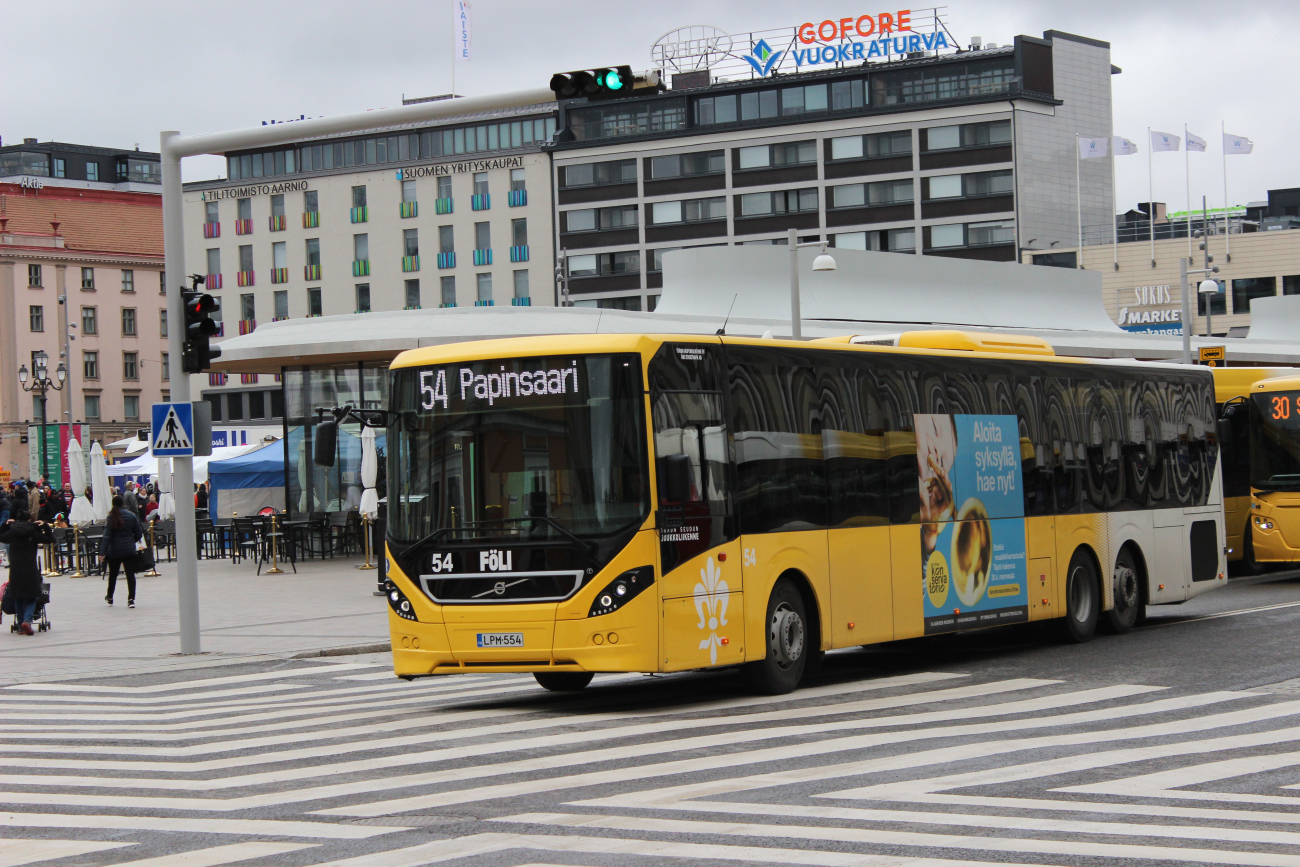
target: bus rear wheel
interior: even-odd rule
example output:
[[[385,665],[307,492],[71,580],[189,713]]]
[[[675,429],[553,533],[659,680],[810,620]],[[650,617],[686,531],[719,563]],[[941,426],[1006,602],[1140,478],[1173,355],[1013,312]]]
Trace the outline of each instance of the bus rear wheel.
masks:
[[[1137,623],[1139,612],[1142,607],[1142,596],[1135,557],[1127,547],[1118,553],[1112,578],[1113,582],[1114,604],[1112,609],[1106,613],[1108,626],[1115,634],[1123,634],[1131,631]]]
[[[768,603],[765,622],[766,656],[761,660],[747,663],[743,670],[748,683],[754,691],[770,695],[788,694],[796,689],[804,673],[810,653],[808,644],[809,632],[803,598],[792,581],[783,578],[776,583]]]
[[[538,684],[547,690],[559,692],[575,692],[583,689],[592,681],[594,674],[590,672],[535,672],[534,676]]]
[[[1066,615],[1059,624],[1058,635],[1064,643],[1084,643],[1092,638],[1099,618],[1101,602],[1100,586],[1093,561],[1083,549],[1078,549],[1070,560],[1066,588]]]

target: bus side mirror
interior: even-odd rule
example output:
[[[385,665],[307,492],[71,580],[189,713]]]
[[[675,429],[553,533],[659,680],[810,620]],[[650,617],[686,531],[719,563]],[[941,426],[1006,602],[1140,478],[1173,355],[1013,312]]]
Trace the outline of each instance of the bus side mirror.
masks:
[[[661,499],[666,502],[683,503],[689,500],[692,477],[691,458],[685,454],[673,454],[661,457],[659,466]]]
[[[334,467],[337,444],[337,422],[331,419],[321,421],[314,427],[313,460],[316,465],[322,467]]]

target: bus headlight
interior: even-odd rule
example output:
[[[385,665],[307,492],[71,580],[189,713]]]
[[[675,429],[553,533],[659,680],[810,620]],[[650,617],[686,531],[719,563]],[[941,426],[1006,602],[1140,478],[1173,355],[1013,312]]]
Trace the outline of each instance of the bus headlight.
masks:
[[[654,570],[652,566],[643,566],[623,573],[608,584],[595,596],[588,617],[600,616],[614,612],[654,583]]]
[[[391,609],[400,617],[412,621],[417,620],[412,604],[405,595],[391,580],[386,580],[385,585],[385,596]]]
[[[1274,525],[1272,521],[1260,516],[1255,516],[1254,521],[1255,525],[1262,530],[1269,530],[1273,529]]]

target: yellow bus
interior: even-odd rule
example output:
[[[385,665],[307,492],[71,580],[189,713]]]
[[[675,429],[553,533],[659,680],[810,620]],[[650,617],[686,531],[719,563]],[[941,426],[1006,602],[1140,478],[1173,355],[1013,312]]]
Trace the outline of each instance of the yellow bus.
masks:
[[[738,666],[758,692],[788,693],[827,650],[1012,623],[1049,620],[1065,641],[1087,641],[1097,626],[1128,632],[1150,604],[1178,603],[1225,583],[1224,539],[1213,382],[1208,368],[1058,358],[1042,340],[955,332],[912,332],[893,337],[802,342],[722,336],[586,335],[471,342],[403,352],[391,365],[386,576],[395,673],[405,678],[471,672],[530,672],[549,690],[581,689],[596,672],[664,672]]]
[[[1219,431],[1222,448],[1225,524],[1229,560],[1240,560],[1246,572],[1259,572],[1266,563],[1291,563],[1300,559],[1300,474],[1300,371],[1283,369],[1244,368],[1215,371],[1216,397],[1220,405]]]

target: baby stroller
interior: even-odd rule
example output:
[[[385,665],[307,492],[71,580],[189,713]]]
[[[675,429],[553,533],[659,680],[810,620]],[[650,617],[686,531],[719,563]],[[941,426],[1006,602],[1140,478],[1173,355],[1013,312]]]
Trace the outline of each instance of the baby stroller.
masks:
[[[47,606],[50,600],[50,584],[42,582],[42,592],[32,618],[33,629],[38,632],[47,632],[53,627],[47,615]],[[10,628],[11,633],[17,633],[21,625],[15,616]],[[6,600],[3,613],[12,614],[14,613]]]

